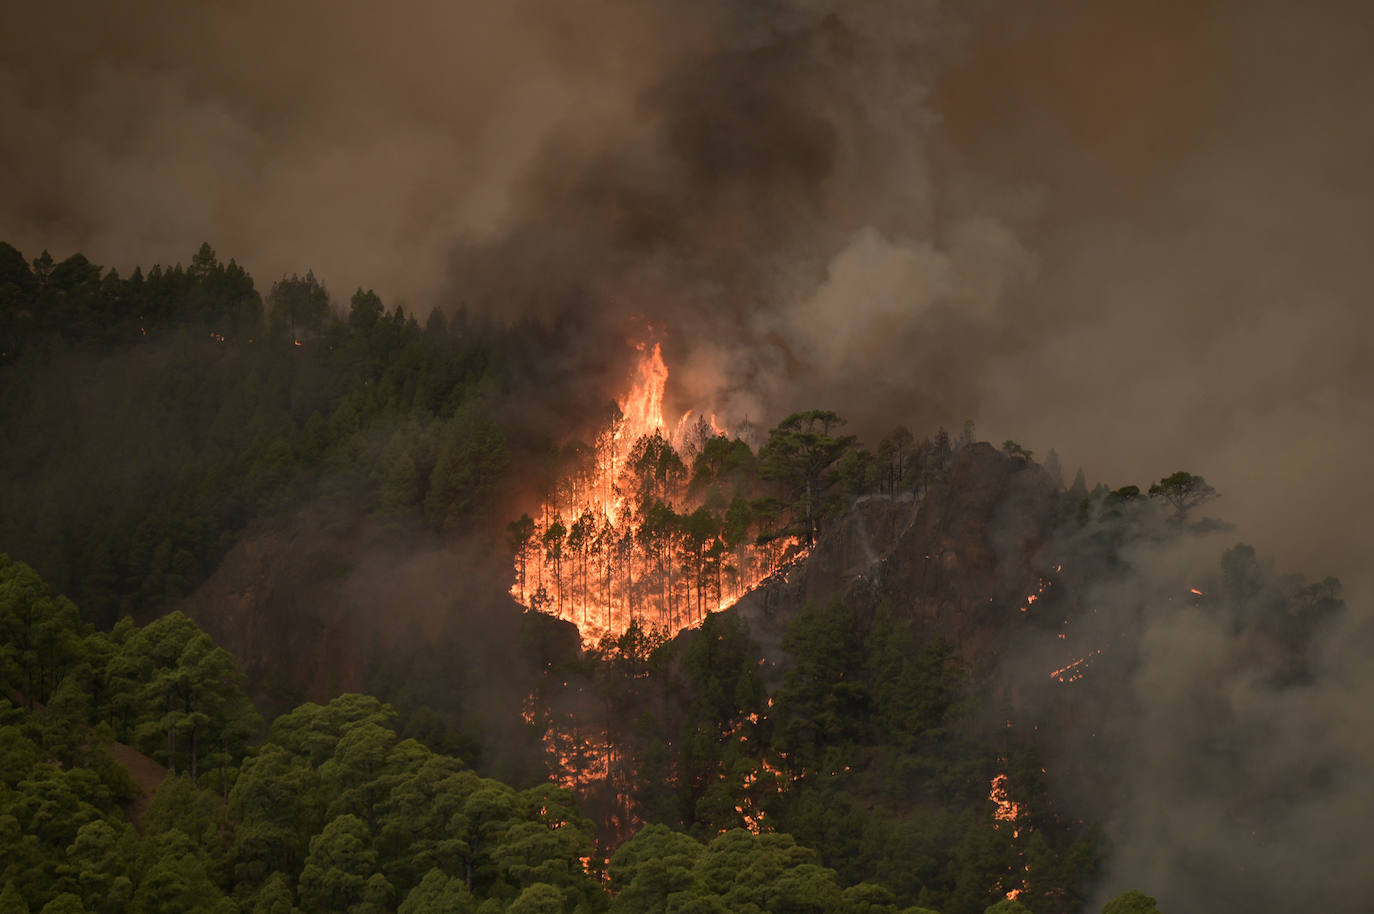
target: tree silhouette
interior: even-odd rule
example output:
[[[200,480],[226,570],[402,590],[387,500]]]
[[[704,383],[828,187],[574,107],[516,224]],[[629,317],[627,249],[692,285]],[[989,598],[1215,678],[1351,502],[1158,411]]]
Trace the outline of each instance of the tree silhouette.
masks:
[[[812,410],[791,415],[770,431],[768,440],[760,452],[760,476],[779,482],[791,497],[791,504],[801,515],[797,531],[808,547],[814,544],[825,509],[825,496],[839,478],[833,466],[855,441],[854,436],[837,436],[831,432],[846,422],[833,411]]]
[[[1151,485],[1148,491],[1150,496],[1164,501],[1174,509],[1173,522],[1182,523],[1190,510],[1218,496],[1216,491],[1203,477],[1180,470]]]

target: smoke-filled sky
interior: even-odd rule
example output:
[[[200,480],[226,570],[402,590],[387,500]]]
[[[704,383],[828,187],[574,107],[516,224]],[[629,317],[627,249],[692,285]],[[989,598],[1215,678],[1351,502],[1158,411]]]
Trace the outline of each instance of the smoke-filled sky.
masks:
[[[1374,360],[1369,357],[1374,224],[1371,16],[1357,3],[1202,2],[922,2],[527,0],[511,3],[139,3],[52,2],[10,10],[0,63],[0,235],[27,253],[80,251],[108,267],[186,260],[203,239],[249,268],[263,288],[285,273],[314,269],[342,301],[359,284],[419,312],[460,305],[497,314],[571,315],[600,347],[647,323],[666,338],[676,405],[716,408],[727,421],[770,423],[796,407],[834,407],[872,436],[903,420],[920,432],[974,418],[984,438],[1013,438],[1110,484],[1147,483],[1181,467],[1207,475],[1249,537],[1315,573],[1358,574],[1367,553],[1363,524],[1374,505],[1364,468],[1374,440]]]
[[[264,291],[276,277],[313,268],[342,302],[360,284],[423,315],[433,306],[564,320],[581,328],[592,361],[650,325],[664,343],[676,406],[716,409],[725,421],[769,424],[796,408],[838,409],[871,440],[901,421],[921,435],[974,418],[981,438],[1014,440],[1114,486],[1152,481],[1180,468],[1203,474],[1224,494],[1214,510],[1283,567],[1343,577],[1354,612],[1367,614],[1374,441],[1374,14],[1359,2],[1077,0],[946,2],[935,0],[516,0],[508,3],[52,2],[7,9],[0,59],[0,237],[29,254],[82,252],[107,267],[187,261],[202,240],[249,268]]]

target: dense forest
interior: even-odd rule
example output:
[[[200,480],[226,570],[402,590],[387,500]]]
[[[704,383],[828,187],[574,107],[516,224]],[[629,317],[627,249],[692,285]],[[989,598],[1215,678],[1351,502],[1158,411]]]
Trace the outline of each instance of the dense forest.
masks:
[[[388,312],[374,293],[357,291],[345,316],[333,313],[327,291],[313,275],[285,278],[272,286],[266,308],[251,278],[233,262],[221,264],[207,244],[186,268],[136,270],[127,280],[76,255],[55,264],[45,253],[30,266],[14,248],[0,244],[0,363],[3,367],[6,463],[4,541],[23,543],[26,555],[58,589],[76,597],[87,617],[107,627],[122,614],[150,617],[171,607],[200,582],[247,523],[256,517],[288,511],[314,493],[308,487],[322,479],[366,511],[419,513],[433,530],[463,523],[488,503],[511,458],[505,434],[490,418],[495,399],[524,383],[523,367],[540,361],[517,347],[549,345],[535,334],[451,326],[436,312],[423,328],[401,306]]]
[[[558,521],[597,447],[585,445],[610,411],[558,353],[570,329],[533,323],[501,326],[435,311],[423,322],[360,288],[340,310],[314,275],[283,277],[263,297],[244,270],[203,244],[190,264],[121,276],[77,254],[59,263],[0,244],[0,501],[0,594],[1,856],[4,911],[939,911],[945,914],[1081,912],[1095,896],[1111,850],[1086,806],[1051,790],[1055,739],[1083,709],[1060,697],[1033,727],[1012,728],[1012,708],[1028,694],[993,675],[1018,642],[1046,636],[1079,651],[1078,622],[1095,614],[1093,581],[1125,581],[1135,548],[1213,534],[1225,525],[1196,515],[1216,494],[1201,477],[1179,470],[1147,488],[1064,485],[1052,451],[1042,464],[1013,440],[998,448],[938,429],[923,439],[898,426],[871,451],[824,409],[787,417],[757,442],[704,429],[693,440],[641,437],[626,454],[626,586],[617,585],[594,533]],[[313,587],[348,580],[358,557],[329,550],[342,539],[388,555],[476,544],[451,619],[378,637],[359,629],[359,690],[341,694],[270,671],[323,648],[311,617],[262,620],[261,657],[235,657],[210,634],[223,622],[195,598],[243,545],[306,518],[320,519],[322,546],[296,574]],[[1280,576],[1244,544],[1230,548],[1189,605],[1235,620],[1278,689],[1305,681],[1302,647],[1340,607],[1339,583]],[[814,585],[863,517],[878,517],[892,541],[930,526],[952,545],[913,572],[872,560],[851,589]],[[983,509],[1005,526],[1005,505],[1044,524],[998,556],[956,566],[957,528]],[[518,605],[554,575],[560,602],[567,573],[570,617],[601,601],[626,612],[591,643],[571,625]],[[734,611],[707,612],[743,591],[738,575],[752,560],[773,574]],[[141,787],[128,773],[134,758],[167,768],[161,785]],[[1109,914],[1155,911],[1154,901],[1134,891],[1107,904]],[[1091,652],[1085,648],[1052,684],[1076,681]],[[1015,624],[979,621],[985,606],[1007,611]]]
[[[700,825],[687,832],[649,824],[613,849],[600,844],[570,791],[545,782],[520,789],[477,774],[461,761],[396,732],[396,711],[373,696],[346,693],[323,705],[306,703],[265,726],[245,694],[233,659],[181,612],[172,612],[141,628],[125,618],[108,634],[82,622],[72,602],[53,595],[30,566],[0,556],[0,622],[5,638],[0,715],[0,790],[3,908],[6,912],[223,911],[281,912],[652,911],[894,912],[924,875],[886,857],[895,886],[847,879],[787,833]],[[1006,914],[1038,909],[995,898],[1013,840],[1010,821],[1000,829],[971,805],[962,822],[926,823],[964,831],[953,859],[961,868],[946,910],[990,910]],[[688,666],[737,666],[739,645],[724,632],[707,631]],[[167,764],[148,797],[129,774],[131,747]],[[1154,911],[1153,901],[1132,894],[1108,908],[1122,913]],[[757,782],[738,750],[749,736],[742,731],[728,746],[738,775]],[[1028,866],[1048,863],[1052,856],[1043,841],[1026,846]],[[942,836],[930,832],[919,844],[932,859],[941,855]],[[734,802],[728,792],[709,790],[704,805]],[[1065,865],[1092,866],[1091,853],[1077,851]],[[646,771],[641,779],[646,790],[667,788]],[[703,721],[716,726],[720,711],[702,707]],[[808,815],[825,816],[814,796]],[[1055,869],[1058,881],[1083,875]],[[939,670],[939,652],[925,666]]]

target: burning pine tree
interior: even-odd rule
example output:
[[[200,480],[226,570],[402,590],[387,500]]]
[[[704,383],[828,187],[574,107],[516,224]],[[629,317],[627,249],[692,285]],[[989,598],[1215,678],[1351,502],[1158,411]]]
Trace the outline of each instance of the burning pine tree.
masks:
[[[786,463],[784,454],[770,455],[773,439],[758,456],[743,438],[729,435],[711,418],[688,411],[670,431],[661,411],[668,373],[659,345],[643,346],[630,391],[617,401],[592,447],[585,448],[531,517],[528,513],[507,527],[517,575],[511,592],[523,605],[574,622],[588,645],[624,632],[632,622],[668,633],[699,624],[707,613],[729,605],[808,546],[814,533],[814,500],[803,500],[804,525],[795,532],[783,523],[785,503],[772,489],[789,482],[778,468]],[[819,483],[818,473],[808,464],[802,478],[814,490]],[[816,431],[810,424],[787,433],[794,439]],[[842,421],[830,414],[825,429]]]

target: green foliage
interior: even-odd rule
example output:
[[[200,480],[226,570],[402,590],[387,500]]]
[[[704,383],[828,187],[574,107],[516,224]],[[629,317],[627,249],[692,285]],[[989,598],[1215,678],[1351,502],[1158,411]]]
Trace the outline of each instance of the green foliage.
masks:
[[[357,293],[347,321],[330,310],[327,291],[314,276],[284,278],[272,288],[270,322],[250,276],[203,244],[188,267],[156,268],[124,278],[101,270],[79,255],[61,263],[39,257],[37,272],[9,245],[0,251],[0,422],[10,470],[0,482],[0,543],[23,544],[25,558],[59,590],[76,596],[87,618],[107,628],[124,612],[150,616],[175,607],[212,569],[243,528],[257,518],[289,512],[325,487],[389,518],[425,517],[437,528],[457,529],[485,510],[513,464],[508,443],[515,420],[498,401],[524,366],[491,360],[505,330],[468,324],[469,334],[456,337],[441,325],[424,332],[398,309],[388,315],[374,292]],[[100,385],[76,384],[93,357],[100,359]]]
[[[563,894],[554,886],[543,883],[536,883],[524,888],[506,910],[508,914],[562,914],[565,908],[565,899]]]
[[[253,914],[295,914],[298,910],[294,905],[294,895],[291,882],[283,873],[277,872],[268,877],[255,894],[250,906],[245,904],[244,910]]]
[[[1102,910],[1102,914],[1161,914],[1155,899],[1138,890],[1130,890],[1117,896],[1106,904]]]
[[[687,478],[687,468],[676,451],[661,433],[655,432],[640,437],[633,445],[625,460],[625,480],[622,484],[631,497],[640,513],[644,513],[648,506],[655,503],[673,501]]]
[[[849,611],[838,598],[824,604],[809,604],[788,628],[782,646],[794,659],[775,701],[776,744],[787,756],[790,767],[800,776],[842,766],[852,758],[853,748],[864,736],[871,704],[871,692],[861,675],[864,665],[864,647]],[[828,759],[836,765],[822,764]]]
[[[615,899],[612,905],[612,912],[648,912],[665,910],[671,897],[680,893],[701,890],[701,877],[696,871],[697,864],[704,852],[702,845],[688,836],[659,825],[649,825],[618,849],[611,859],[608,872]]]
[[[40,914],[88,914],[79,897],[71,893],[62,893],[51,900],[41,908]]]
[[[1182,523],[1192,509],[1218,496],[1215,488],[1206,483],[1203,477],[1179,470],[1149,487],[1149,495],[1153,498],[1159,498],[1173,508],[1173,520],[1177,523]]]
[[[319,333],[330,313],[330,302],[328,292],[310,271],[302,278],[294,274],[273,284],[269,297],[270,309],[270,326],[276,335],[283,334],[293,339]]]
[[[191,842],[209,870],[218,871],[223,867],[229,849],[226,840],[228,832],[224,803],[214,794],[196,787],[189,777],[169,775],[155,790],[141,820],[141,830],[145,837],[152,838],[173,831],[179,832]]]
[[[845,421],[832,411],[813,410],[790,415],[772,430],[759,455],[759,474],[765,479],[776,481],[786,494],[794,519],[788,529],[800,536],[808,547],[813,544],[823,521],[840,507],[829,495],[841,477],[834,464],[854,445],[854,436],[831,435],[832,430],[843,425]]]
[[[866,647],[873,692],[873,724],[892,741],[907,751],[918,750],[931,740],[943,735],[946,719],[958,695],[960,674],[948,644],[940,640],[919,643],[910,625],[897,619],[885,603],[878,607]]]
[[[366,824],[355,815],[345,814],[330,821],[319,834],[311,838],[308,855],[300,878],[300,902],[303,910],[325,912],[346,910],[361,902],[369,880],[377,871],[378,857],[372,847]]]
[[[66,862],[57,870],[78,892],[88,910],[95,914],[111,914],[124,910],[133,895],[133,882],[130,875],[135,837],[132,825],[125,823],[113,823],[107,820],[98,820],[82,826],[73,842],[66,850]]]
[[[736,616],[706,616],[699,632],[674,644],[636,628],[603,647],[601,665],[580,659],[592,707],[616,746],[604,795],[580,798],[622,829],[638,814],[685,830],[644,830],[611,860],[612,899],[597,882],[593,830],[566,794],[546,786],[517,791],[398,734],[395,711],[378,699],[354,694],[284,714],[250,753],[260,727],[230,657],[177,612],[141,629],[127,620],[97,633],[27,565],[0,560],[0,684],[33,710],[4,705],[0,731],[0,881],[14,910],[77,902],[87,910],[331,910],[623,910],[889,912],[912,901],[975,914],[999,895],[1018,849],[987,820],[987,769],[995,755],[1017,755],[969,740],[962,670],[949,646],[916,633],[906,608],[809,606],[786,636],[795,662],[769,703],[757,649]],[[358,516],[390,528],[421,520],[437,531],[501,532],[493,510],[514,470],[527,471],[541,445],[508,407],[525,384],[557,385],[532,331],[498,332],[467,319],[416,321],[359,289],[346,316],[331,313],[326,289],[310,274],[275,284],[267,323],[250,277],[203,244],[189,265],[120,277],[81,258],[27,260],[0,245],[0,424],[14,469],[0,485],[0,541],[23,544],[31,561],[104,627],[125,612],[159,616],[198,585],[245,527],[327,491],[360,505]],[[795,534],[810,544],[854,494],[927,487],[952,459],[948,434],[920,444],[899,428],[872,455],[857,446],[835,414],[816,410],[784,419],[756,458],[745,442],[700,434],[682,456],[653,436],[621,459],[640,542],[664,564],[669,606],[686,618],[695,589],[697,616],[751,541]],[[553,556],[554,572],[581,587],[618,545],[581,517],[537,532],[532,521],[511,528],[512,553]],[[153,796],[138,838],[125,821],[104,743],[113,731],[178,771]],[[1066,908],[1082,903],[1065,886],[1093,870],[1095,848],[1068,829],[1024,843],[1036,866],[1026,902],[1063,890]],[[1223,565],[1245,605],[1279,586],[1239,552]],[[568,669],[559,627],[530,624],[554,679]],[[79,358],[98,358],[111,381],[97,392],[73,388],[67,369]],[[1284,596],[1314,614],[1339,604],[1338,587],[1321,583]],[[1149,503],[1121,489],[1122,515]],[[753,836],[734,826],[761,823],[782,833]]]
[[[484,403],[475,398],[465,401],[441,431],[437,458],[429,482],[425,503],[426,516],[436,528],[451,529],[489,502],[509,466],[509,453],[503,431],[490,417]]]
[[[176,611],[129,635],[110,665],[110,675],[119,709],[123,711],[122,727],[132,726],[133,734],[142,750],[161,759],[174,773],[184,767],[195,785],[199,780],[202,760],[208,755],[220,770],[220,783],[227,787],[226,769],[241,757],[249,734],[256,729],[256,714],[242,688],[243,680],[231,656],[185,615]]]
[[[461,878],[446,876],[442,870],[434,868],[411,890],[399,908],[397,914],[468,914],[476,908],[473,898]],[[561,907],[562,896],[558,895]]]
[[[700,843],[660,826],[648,825],[621,847],[611,860],[612,914],[667,911],[717,911],[842,912],[895,912],[890,893],[873,886],[844,890],[833,871],[819,865],[815,853],[800,847],[788,836],[773,834],[755,836],[741,829],[729,830],[703,847]]]
[[[750,491],[757,468],[756,457],[747,444],[739,439],[717,435],[706,440],[701,450],[693,460],[688,493],[705,507],[714,512],[724,511],[732,501],[745,495]]]
[[[190,839],[178,830],[172,830],[152,839],[147,846],[150,862],[140,879],[132,900],[130,911],[151,914],[187,914],[191,912],[214,911],[226,900],[212,879],[203,859],[196,851]]]
[[[1000,901],[992,905],[985,909],[984,914],[1033,914],[1024,904],[1016,900],[1004,898]]]
[[[1002,449],[1007,455],[1022,463],[1028,463],[1032,458],[1032,451],[1025,448],[1013,440],[1009,439],[1003,442]]]
[[[11,561],[8,555],[0,553],[0,689],[4,694],[24,696],[29,705],[48,702],[54,690],[80,656],[82,638],[87,634],[75,606],[63,596],[53,597],[47,585],[33,568],[25,563]]]
[[[877,454],[880,482],[890,496],[900,488],[906,487],[913,477],[911,463],[913,455],[914,436],[906,426],[898,426],[881,440]]]
[[[7,881],[0,893],[0,909],[11,914],[29,914],[30,909],[27,903],[15,887],[13,881]]]

